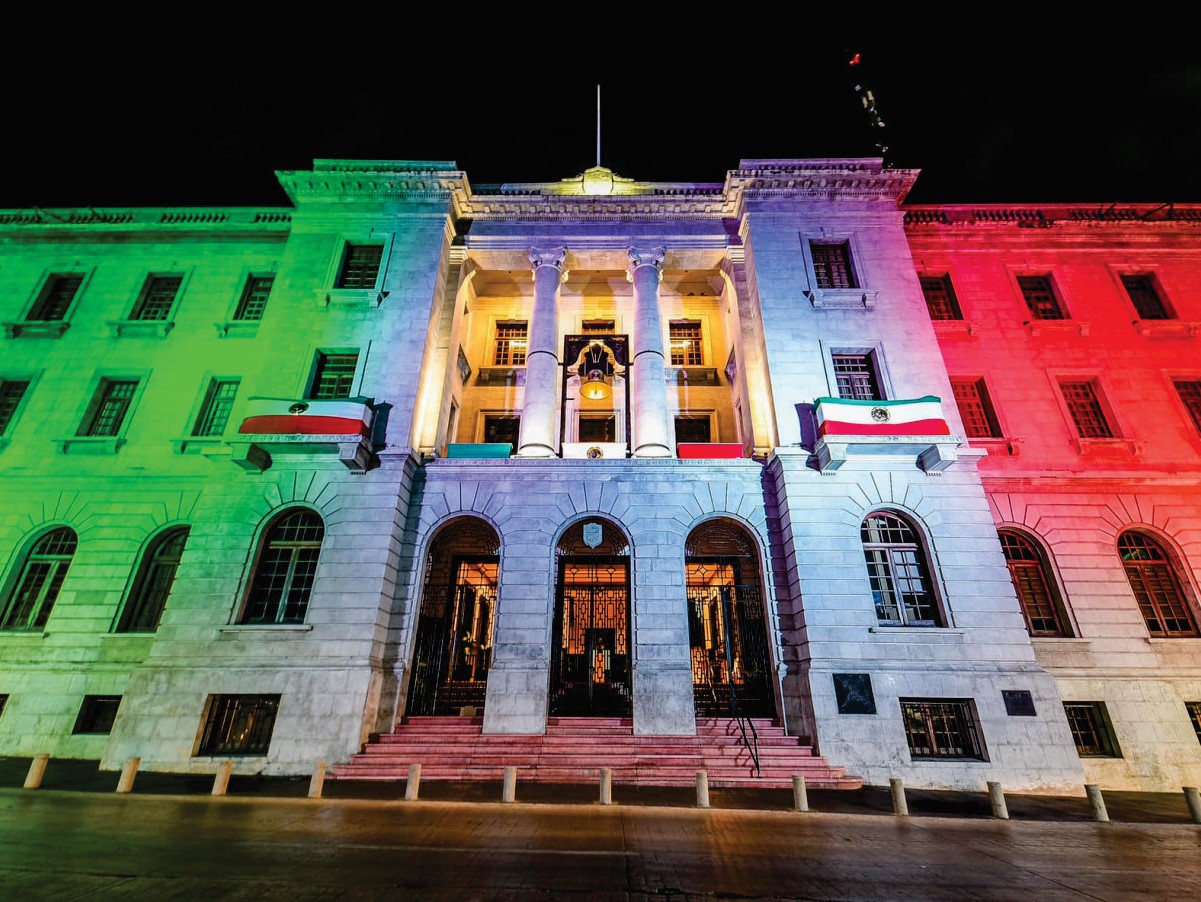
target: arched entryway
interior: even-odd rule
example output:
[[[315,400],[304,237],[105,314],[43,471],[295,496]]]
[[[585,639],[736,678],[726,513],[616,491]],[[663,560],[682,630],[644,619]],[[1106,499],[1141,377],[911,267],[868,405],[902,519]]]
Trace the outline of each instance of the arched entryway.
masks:
[[[759,565],[754,539],[743,526],[729,519],[713,519],[694,528],[685,544],[686,585],[695,708],[698,716],[774,717],[775,713],[765,608]]]
[[[476,517],[463,517],[444,526],[435,537],[427,557],[421,610],[418,622],[407,713],[411,715],[437,715],[460,714],[463,708],[475,708],[477,715],[483,712],[492,647],[499,572],[499,537],[492,527]]]
[[[569,527],[556,546],[556,603],[551,660],[550,711],[551,716],[627,716],[631,715],[630,554],[626,537],[613,523],[599,518],[591,518]]]

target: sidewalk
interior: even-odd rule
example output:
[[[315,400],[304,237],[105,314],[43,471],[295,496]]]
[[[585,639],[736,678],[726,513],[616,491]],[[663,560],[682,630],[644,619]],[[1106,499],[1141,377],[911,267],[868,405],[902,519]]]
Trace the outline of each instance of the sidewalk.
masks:
[[[1145,824],[1192,824],[1184,793],[1102,792],[1110,821]],[[980,793],[906,789],[906,798],[910,816],[991,820],[992,811],[986,790]],[[120,776],[118,771],[100,771],[98,760],[50,759],[40,790],[92,793],[114,793]],[[1005,793],[1008,812],[1012,820],[1087,822],[1094,820],[1088,798]],[[810,812],[894,816],[888,787],[865,787],[857,791],[807,790]],[[213,775],[139,772],[134,782],[132,795],[211,796]],[[746,810],[793,810],[792,790],[715,788],[708,790],[711,808]],[[598,804],[599,785],[522,783],[518,769],[515,802],[551,805]],[[308,798],[310,777],[234,776],[230,779],[227,794],[242,798]],[[696,808],[696,792],[691,787],[659,787],[613,784],[612,800],[615,805],[686,808]],[[488,782],[451,782],[421,781],[421,802],[502,803],[502,781]],[[324,781],[321,797],[326,800],[404,801],[406,782]],[[27,757],[0,757],[0,789],[22,789],[32,759]]]

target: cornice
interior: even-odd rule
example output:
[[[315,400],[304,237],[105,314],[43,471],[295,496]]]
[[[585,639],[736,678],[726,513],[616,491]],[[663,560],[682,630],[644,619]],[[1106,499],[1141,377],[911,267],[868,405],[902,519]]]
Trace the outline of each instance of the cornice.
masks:
[[[293,210],[286,208],[185,208],[173,209],[151,208],[113,209],[51,209],[34,208],[22,210],[0,210],[0,229],[94,229],[100,231],[120,231],[157,229],[198,231],[227,231],[234,229],[253,231],[287,231],[291,228]]]
[[[907,230],[954,228],[1045,228],[1071,226],[1128,228],[1134,226],[1171,224],[1186,227],[1201,226],[1201,204],[1162,204],[1106,204],[1090,205],[1068,204],[1016,205],[917,205],[904,208],[904,225]]]

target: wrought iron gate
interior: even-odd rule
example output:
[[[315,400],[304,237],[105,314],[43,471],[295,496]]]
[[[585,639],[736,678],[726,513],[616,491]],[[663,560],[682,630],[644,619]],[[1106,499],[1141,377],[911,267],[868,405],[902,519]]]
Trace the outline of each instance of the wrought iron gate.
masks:
[[[689,584],[687,588],[691,657],[696,712],[698,716],[722,716],[771,717],[775,714],[763,603],[760,588],[754,585]]]
[[[496,598],[495,559],[459,560],[454,568],[456,576],[454,585],[426,585],[417,629],[416,644],[407,713],[414,715],[458,714],[463,707],[473,707],[481,714],[485,703],[488,670],[490,665]]]
[[[629,618],[629,572],[627,559],[596,556],[562,558],[559,565],[557,603],[552,652],[550,714],[554,716],[627,716],[631,713]]]

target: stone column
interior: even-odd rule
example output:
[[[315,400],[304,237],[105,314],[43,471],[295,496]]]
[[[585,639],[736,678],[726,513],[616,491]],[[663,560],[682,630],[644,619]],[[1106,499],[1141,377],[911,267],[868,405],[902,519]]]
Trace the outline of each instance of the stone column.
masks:
[[[566,247],[550,249],[530,249],[529,258],[533,270],[534,292],[534,306],[528,332],[524,400],[521,416],[517,455],[521,457],[558,457],[556,436],[560,411],[561,362],[559,358],[559,288],[567,276],[565,268]]]
[[[632,405],[633,457],[674,457],[673,431],[670,420],[665,379],[665,362],[662,323],[659,304],[659,284],[661,280],[665,249],[659,248],[630,248],[627,277],[634,287],[635,312],[633,334],[633,353],[630,366]]]

